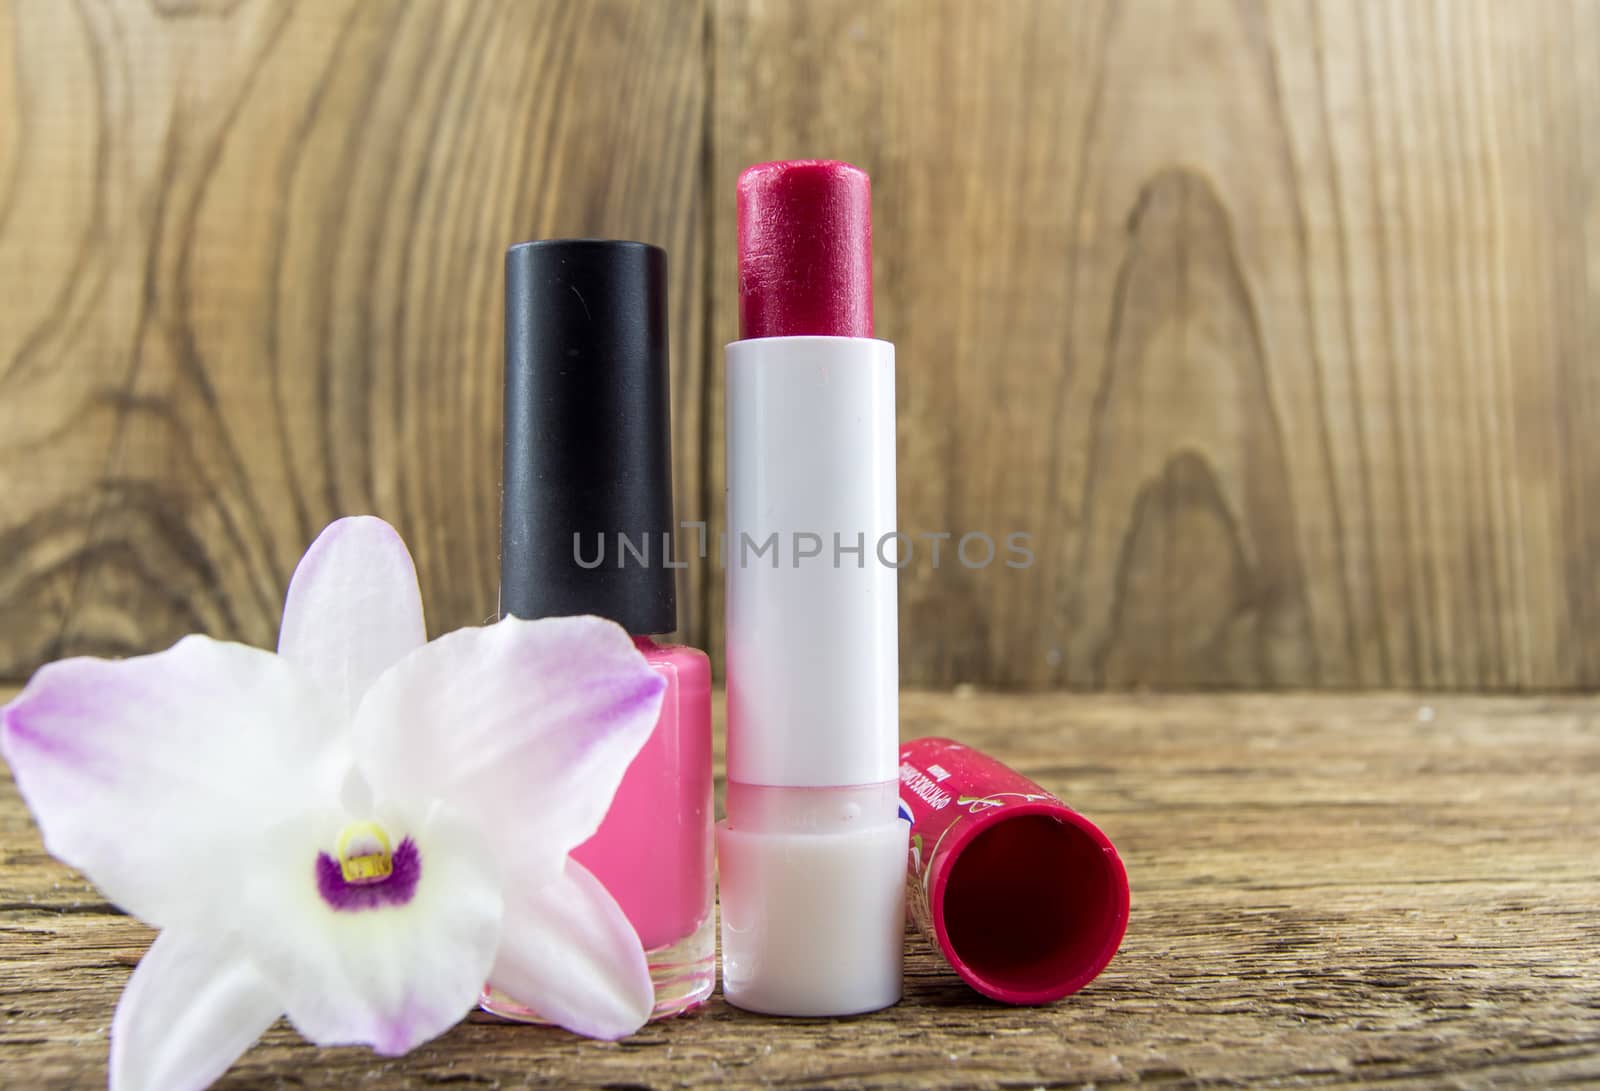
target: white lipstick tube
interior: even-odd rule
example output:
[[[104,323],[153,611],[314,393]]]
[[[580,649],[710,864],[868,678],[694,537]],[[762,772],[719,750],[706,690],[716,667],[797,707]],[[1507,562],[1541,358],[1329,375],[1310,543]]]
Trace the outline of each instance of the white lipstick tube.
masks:
[[[907,824],[897,810],[898,687],[894,347],[870,337],[781,336],[737,341],[726,347],[728,534],[726,542],[727,820],[718,826],[724,996],[737,1007],[769,1014],[819,1016],[872,1011],[896,1003],[901,993]]]

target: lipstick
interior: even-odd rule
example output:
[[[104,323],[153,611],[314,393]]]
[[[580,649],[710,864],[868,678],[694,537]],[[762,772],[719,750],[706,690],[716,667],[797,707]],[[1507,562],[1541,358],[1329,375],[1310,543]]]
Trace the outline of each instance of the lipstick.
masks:
[[[741,338],[746,340],[811,335],[847,338],[871,338],[873,330],[873,298],[871,272],[870,178],[850,164],[828,161],[789,161],[754,165],[742,173],[737,189]]]
[[[727,818],[718,828],[724,996],[739,1008],[775,1015],[843,1015],[884,1008],[900,999],[908,825],[898,814],[894,347],[872,337],[870,181],[863,171],[838,161],[794,161],[754,165],[737,184],[741,339],[726,346],[728,537],[726,546]]]

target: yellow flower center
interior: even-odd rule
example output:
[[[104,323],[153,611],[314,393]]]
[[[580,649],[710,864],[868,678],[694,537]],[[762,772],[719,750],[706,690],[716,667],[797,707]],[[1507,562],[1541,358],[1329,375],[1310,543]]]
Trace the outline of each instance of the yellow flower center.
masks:
[[[393,866],[390,841],[382,827],[372,822],[356,822],[346,826],[339,835],[337,849],[342,876],[345,882],[354,884],[378,882],[390,876]]]

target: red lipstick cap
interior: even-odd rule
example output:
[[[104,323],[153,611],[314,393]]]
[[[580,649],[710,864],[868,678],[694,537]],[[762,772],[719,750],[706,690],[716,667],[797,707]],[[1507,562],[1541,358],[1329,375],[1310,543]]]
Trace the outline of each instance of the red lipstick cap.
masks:
[[[737,182],[737,207],[741,338],[748,339],[803,335],[872,337],[873,328],[870,179],[863,170],[839,161],[797,160],[759,164],[745,169]]]
[[[1045,1004],[1080,990],[1104,969],[1122,943],[1129,911],[1129,888],[1125,869],[1113,845],[1095,825],[1033,782],[991,757],[946,739],[928,738],[906,743],[900,750],[901,814],[912,822],[907,901],[916,923],[963,980],[989,998],[1012,1004]]]

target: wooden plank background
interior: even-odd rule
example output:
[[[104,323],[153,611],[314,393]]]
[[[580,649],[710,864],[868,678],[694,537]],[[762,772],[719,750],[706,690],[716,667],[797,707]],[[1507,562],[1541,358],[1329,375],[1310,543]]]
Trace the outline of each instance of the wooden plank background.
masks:
[[[903,700],[904,736],[951,735],[1002,759],[1092,816],[1119,848],[1134,888],[1127,938],[1104,974],[1069,1000],[1031,1009],[992,1004],[965,987],[919,935],[908,936],[905,997],[895,1008],[846,1019],[770,1018],[730,1009],[719,992],[696,1014],[649,1025],[621,1043],[603,1043],[478,1015],[399,1060],[358,1048],[314,1049],[282,1020],[217,1083],[217,1091],[505,1091],[531,1089],[763,1088],[903,1091],[910,1088],[1210,1091],[1217,1088],[1438,1090],[1600,1087],[1600,869],[1591,848],[1600,836],[1600,702],[1593,698],[1293,694],[1109,695],[958,695],[915,692]],[[142,923],[117,913],[82,876],[46,856],[10,778],[0,779],[0,1079],[15,1091],[96,1091],[104,1087],[108,1032],[119,991],[153,935]]]
[[[417,554],[433,631],[482,620],[493,611],[498,475],[501,247],[521,238],[576,233],[643,238],[670,250],[679,515],[721,520],[720,345],[735,335],[732,184],[746,162],[792,154],[848,157],[874,173],[879,330],[900,347],[900,521],[907,532],[1031,533],[1035,565],[974,571],[919,555],[901,576],[905,681],[1047,688],[1220,687],[1575,689],[1600,682],[1600,3],[1592,2],[1224,0],[592,0],[588,2],[19,0],[0,10],[0,679],[62,654],[150,651],[195,628],[269,644],[293,560],[324,522],[370,510],[398,524]],[[685,636],[716,647],[720,602],[718,573],[696,565],[682,595]]]

